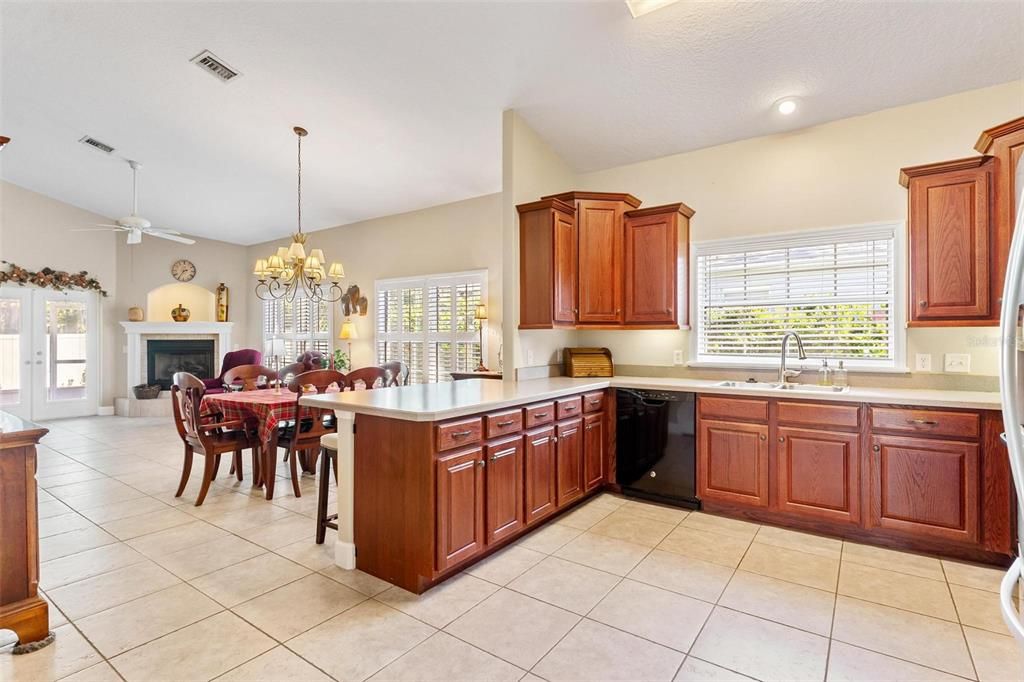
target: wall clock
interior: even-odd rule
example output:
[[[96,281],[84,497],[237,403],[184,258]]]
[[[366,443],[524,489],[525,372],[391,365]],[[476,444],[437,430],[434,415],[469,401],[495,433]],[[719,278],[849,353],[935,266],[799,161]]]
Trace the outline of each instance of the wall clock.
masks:
[[[182,259],[173,263],[171,269],[171,273],[174,278],[181,282],[189,282],[196,276],[196,267],[190,260]]]

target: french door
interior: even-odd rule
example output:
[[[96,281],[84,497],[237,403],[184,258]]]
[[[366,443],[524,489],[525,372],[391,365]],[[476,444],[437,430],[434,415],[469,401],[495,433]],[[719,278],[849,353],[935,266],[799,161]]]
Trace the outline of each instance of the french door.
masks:
[[[58,292],[40,289],[0,286],[0,409],[28,419],[48,419],[96,414],[98,405],[99,310],[97,294],[89,292]]]

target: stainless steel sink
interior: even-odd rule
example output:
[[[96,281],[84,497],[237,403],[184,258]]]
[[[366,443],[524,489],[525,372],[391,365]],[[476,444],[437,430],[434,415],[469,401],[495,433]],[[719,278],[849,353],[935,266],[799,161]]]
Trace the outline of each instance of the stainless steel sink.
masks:
[[[844,393],[849,391],[849,387],[821,386],[808,384],[765,382],[752,382],[727,380],[718,382],[713,386],[725,388],[732,388],[740,390],[773,390],[797,393]]]
[[[776,382],[733,381],[731,380],[717,382],[714,386],[718,387],[742,389],[749,389],[770,390],[779,388],[780,384]]]

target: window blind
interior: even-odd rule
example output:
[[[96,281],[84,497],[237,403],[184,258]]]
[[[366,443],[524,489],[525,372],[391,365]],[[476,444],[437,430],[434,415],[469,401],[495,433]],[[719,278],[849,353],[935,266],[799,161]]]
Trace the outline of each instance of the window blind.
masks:
[[[330,304],[322,302],[314,303],[308,299],[298,298],[294,300],[272,300],[263,302],[263,336],[264,348],[268,355],[267,364],[275,367],[293,362],[302,353],[315,350],[327,354],[331,351],[331,331]],[[281,340],[283,344],[283,354],[275,356],[269,356],[272,340]]]
[[[896,352],[895,287],[895,227],[890,225],[864,228],[845,228],[765,239],[729,240],[699,244],[695,247],[697,290],[697,361],[754,362],[778,358],[782,334],[790,329],[801,335],[808,356],[842,359],[855,365],[893,366]]]
[[[405,361],[410,369],[410,381],[414,383],[449,381],[451,371],[472,371],[480,361],[479,322],[474,319],[475,308],[485,300],[486,270],[377,281],[376,286],[376,348],[378,363],[396,360]]]

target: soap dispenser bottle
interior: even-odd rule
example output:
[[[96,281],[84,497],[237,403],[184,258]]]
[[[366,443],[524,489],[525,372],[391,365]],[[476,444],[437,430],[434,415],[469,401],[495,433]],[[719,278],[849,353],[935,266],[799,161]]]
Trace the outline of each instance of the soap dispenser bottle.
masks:
[[[831,386],[833,383],[833,371],[828,364],[827,359],[823,359],[822,364],[818,371],[818,385],[823,386]]]
[[[848,370],[845,369],[843,360],[839,360],[837,369],[834,370],[833,375],[833,386],[842,388],[848,386]]]

